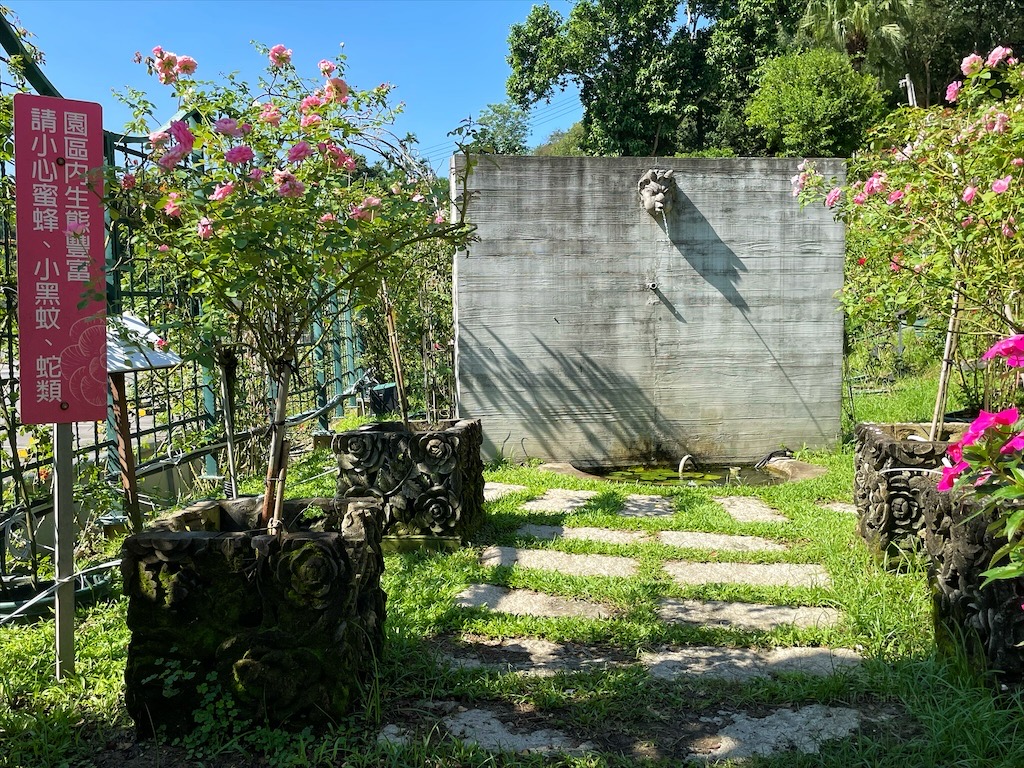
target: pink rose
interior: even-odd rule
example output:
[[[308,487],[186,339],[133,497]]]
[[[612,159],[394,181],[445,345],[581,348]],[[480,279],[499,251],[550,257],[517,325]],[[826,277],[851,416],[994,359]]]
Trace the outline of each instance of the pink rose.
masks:
[[[177,218],[181,216],[181,210],[177,202],[181,197],[179,193],[175,192],[169,193],[167,201],[163,207],[163,210],[167,216]]]
[[[251,123],[246,122],[239,125],[239,131],[242,136],[246,136],[250,134],[253,129],[253,127]]]
[[[120,179],[120,185],[123,190],[130,190],[136,187],[137,181],[136,177],[131,173],[127,173]]]
[[[268,57],[272,66],[276,68],[282,67],[290,63],[292,55],[292,50],[287,48],[282,44],[278,44],[270,48]]]
[[[169,129],[170,135],[182,146],[189,152],[193,149],[195,138],[184,121],[174,121],[170,124]]]
[[[215,188],[214,192],[210,195],[209,199],[215,201],[223,201],[234,192],[234,184],[230,182],[226,183],[220,184]]]
[[[985,62],[986,66],[991,68],[996,66],[1004,59],[1013,55],[1012,49],[1001,46],[996,46],[989,54]]]
[[[275,126],[279,126],[282,116],[280,109],[272,103],[269,102],[262,105],[261,112],[259,119],[263,122]]]
[[[324,91],[326,100],[330,102],[341,103],[345,103],[348,97],[349,89],[346,82],[339,78],[330,78],[325,85]]]
[[[976,74],[981,71],[984,63],[983,59],[978,54],[971,54],[963,59],[961,65],[961,70],[965,76],[971,76]]]
[[[300,113],[305,114],[322,105],[323,103],[322,99],[317,94],[312,94],[302,99],[299,109]]]
[[[253,168],[248,175],[249,178],[255,181],[259,181],[266,175],[266,171],[260,168]]]
[[[317,114],[309,114],[302,117],[300,121],[300,126],[305,129],[313,127],[322,122],[321,116]]]
[[[962,195],[962,201],[968,205],[972,203],[978,191],[976,186],[971,185],[971,186],[966,187]]]
[[[1005,193],[1008,189],[1012,180],[1012,175],[1009,175],[997,180],[992,183],[992,191],[998,194]]]
[[[169,148],[160,158],[157,162],[164,170],[172,170],[190,151],[180,144]]]
[[[901,200],[904,196],[904,190],[893,190],[889,195],[887,199],[887,204],[892,205]]]
[[[306,186],[291,173],[286,171],[275,171],[273,175],[274,181],[278,186],[277,192],[279,196],[289,198],[295,198],[300,197],[304,192]]]
[[[155,149],[159,148],[171,138],[167,132],[162,130],[160,131],[156,131],[149,134],[148,139]]]
[[[176,66],[176,70],[179,74],[186,75],[191,75],[197,70],[197,63],[195,59],[189,56],[182,56],[177,59]]]
[[[157,250],[160,252],[165,252],[169,251],[169,246],[165,244],[161,244],[158,248]]]
[[[1003,112],[999,112],[995,116],[994,120],[986,125],[988,132],[1002,133],[1004,132],[1010,116]]]
[[[853,201],[854,205],[863,205],[867,198],[867,196],[864,192],[860,192],[854,196]]]
[[[197,232],[199,237],[204,240],[210,239],[214,234],[211,220],[206,217],[202,217],[197,224]]]
[[[970,215],[963,219],[960,223],[961,228],[966,228],[970,226],[970,225],[974,223],[974,217]]]
[[[324,59],[318,63],[318,67],[320,71],[325,77],[329,77],[336,69],[336,65],[332,62],[328,60]]]
[[[336,216],[332,213],[324,213],[319,219],[320,222],[325,224],[336,221]]]
[[[225,161],[230,164],[239,164],[253,160],[255,155],[252,149],[245,145],[241,145],[232,148],[227,151],[224,156]]]
[[[355,170],[356,166],[354,159],[352,158],[339,147],[332,143],[320,142],[318,145],[319,150],[330,158],[335,168],[344,168],[350,171]]]
[[[446,218],[444,212],[439,209],[436,213],[434,219],[434,224],[441,224],[445,223]]]
[[[381,205],[381,198],[373,196],[367,196],[360,204],[360,206],[367,209],[375,207]]]
[[[214,124],[214,131],[221,134],[237,138],[241,137],[243,134],[236,120],[232,118],[220,118]]]
[[[1016,231],[1013,227],[1011,222],[1008,221],[1002,225],[1001,230],[1004,237],[1008,238],[1012,238],[1016,235]]]
[[[300,162],[312,154],[312,149],[308,142],[304,141],[300,141],[289,149],[287,156],[288,162]]]
[[[884,173],[876,171],[864,184],[864,193],[869,196],[883,191],[883,188],[886,177]]]
[[[945,97],[948,102],[956,102],[960,91],[963,85],[963,81],[954,81],[949,83],[946,89]]]
[[[1012,159],[1011,164],[1015,167],[1019,167],[1024,166],[1024,158],[1019,157]]]
[[[426,198],[420,193],[415,193],[411,198],[411,202],[420,203],[425,202]]]
[[[352,205],[349,210],[349,217],[353,219],[362,220],[372,220],[373,215],[371,211],[360,205]]]
[[[826,207],[830,208],[834,207],[841,197],[842,191],[841,187],[835,187],[826,195],[825,202]]]

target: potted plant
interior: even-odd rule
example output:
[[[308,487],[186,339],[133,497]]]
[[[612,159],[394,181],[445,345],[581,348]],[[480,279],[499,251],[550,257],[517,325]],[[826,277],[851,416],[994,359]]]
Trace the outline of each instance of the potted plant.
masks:
[[[383,593],[379,591],[381,505],[340,502],[335,514],[290,515],[284,499],[288,449],[285,422],[291,376],[312,325],[338,319],[328,308],[345,306],[378,290],[385,278],[402,274],[417,251],[408,246],[429,240],[457,247],[471,236],[461,208],[450,224],[445,206],[386,129],[395,111],[388,103],[389,85],[359,91],[344,80],[345,57],[318,62],[319,80],[303,79],[284,45],[258,49],[267,57],[266,75],[251,85],[230,74],[222,82],[199,81],[197,60],[156,47],[145,65],[179,100],[180,111],[168,125],[150,132],[151,105],[142,93],[130,92],[125,98],[136,114],[129,131],[149,134],[150,148],[134,167],[106,169],[111,215],[128,221],[132,252],[149,256],[149,268],[187,288],[202,310],[199,322],[167,329],[179,349],[201,355],[225,338],[250,349],[276,381],[276,402],[270,422],[266,488],[261,510],[216,515],[228,528],[144,532],[126,540],[123,567],[133,634],[126,674],[129,707],[140,730],[187,727],[187,716],[214,688],[271,720],[297,722],[336,718],[351,705],[380,648],[383,628]],[[378,173],[361,172],[358,152],[373,152],[387,161]],[[345,668],[344,681],[330,670]]]
[[[1024,678],[1024,539],[1020,533],[1024,518],[1024,420],[1015,406],[995,412],[983,411],[956,443],[950,444],[937,488],[928,492],[925,520],[927,549],[932,559],[929,571],[937,638],[940,648],[956,647],[966,649],[968,657],[984,669],[994,670],[1003,682],[1020,683]],[[1010,369],[1024,367],[1024,335],[1017,335],[995,344],[985,355],[985,359],[1004,358]]]
[[[1021,315],[1024,270],[1008,268],[1024,255],[1024,241],[1017,231],[1024,222],[1024,125],[1019,114],[1024,105],[1024,68],[1008,48],[997,47],[984,58],[974,53],[962,61],[963,78],[948,85],[947,107],[897,109],[871,136],[871,149],[852,159],[845,185],[824,179],[806,160],[794,178],[794,191],[804,203],[820,199],[849,225],[847,271],[841,299],[850,318],[890,319],[898,315],[909,324],[920,318],[944,328],[947,336],[932,423],[912,430],[904,425],[858,428],[856,495],[862,530],[875,552],[888,553],[918,546],[921,517],[917,486],[927,485],[927,473],[937,467],[945,447],[959,435],[943,423],[949,380],[955,359],[973,362],[994,339],[1024,331]],[[990,369],[978,366],[977,402],[988,411],[998,406],[1007,396]]]

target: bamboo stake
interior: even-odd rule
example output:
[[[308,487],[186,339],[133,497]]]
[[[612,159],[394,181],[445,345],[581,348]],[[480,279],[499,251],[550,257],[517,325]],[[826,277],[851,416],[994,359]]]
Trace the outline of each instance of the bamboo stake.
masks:
[[[929,441],[935,442],[941,434],[944,424],[944,416],[948,391],[949,375],[952,367],[960,319],[960,313],[962,301],[961,284],[957,282],[952,295],[952,307],[948,324],[938,391],[929,434]]]
[[[381,284],[382,296],[385,312],[385,319],[388,335],[389,344],[395,376],[402,422],[405,428],[409,430],[408,410],[403,373],[401,364],[399,343],[394,308],[388,296],[386,281],[382,279]]]
[[[283,360],[278,363],[278,388],[274,420],[271,426],[272,431],[264,498],[260,521],[261,527],[269,527],[274,520],[274,511],[277,494],[277,485],[281,481],[282,449],[284,443],[286,411],[291,369],[290,361]]]

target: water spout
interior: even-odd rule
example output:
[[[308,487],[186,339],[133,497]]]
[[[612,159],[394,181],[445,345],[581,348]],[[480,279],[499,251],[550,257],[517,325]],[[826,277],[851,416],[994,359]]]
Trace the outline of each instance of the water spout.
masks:
[[[681,458],[678,467],[678,472],[681,478],[688,471],[696,471],[696,462],[691,455],[687,454]]]

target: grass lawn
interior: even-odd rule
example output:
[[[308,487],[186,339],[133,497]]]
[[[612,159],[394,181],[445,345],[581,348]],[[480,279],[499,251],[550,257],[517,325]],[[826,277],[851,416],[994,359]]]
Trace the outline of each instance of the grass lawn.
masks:
[[[854,516],[823,509],[820,503],[851,500],[852,454],[849,448],[802,457],[830,470],[821,478],[782,486],[715,488],[716,492],[760,497],[789,518],[789,523],[739,523],[724,513],[704,489],[618,486],[511,466],[489,468],[486,479],[528,488],[488,504],[488,521],[473,546],[453,553],[417,553],[387,557],[384,585],[389,597],[385,655],[367,709],[324,734],[280,732],[219,714],[215,705],[197,715],[197,732],[182,742],[136,744],[121,701],[125,652],[124,599],[79,612],[79,677],[59,686],[53,680],[53,622],[0,628],[0,767],[21,768],[56,766],[538,766],[680,765],[677,729],[681,721],[741,708],[752,712],[813,704],[850,707],[872,714],[871,724],[850,737],[826,743],[818,755],[785,754],[748,760],[749,766],[891,766],[895,768],[1024,766],[1024,740],[1016,742],[1024,714],[1020,693],[997,692],[990,683],[965,671],[962,660],[936,658],[924,564],[911,562],[898,574],[876,566],[854,532]],[[859,669],[823,679],[796,674],[738,683],[695,677],[658,681],[636,664],[545,677],[450,667],[439,661],[438,651],[465,636],[492,638],[532,637],[610,651],[629,660],[646,651],[687,644],[747,647],[818,645],[857,649],[866,660]],[[451,707],[487,706],[518,715],[535,728],[553,728],[598,745],[597,752],[583,756],[497,755],[444,738],[429,717],[439,702]],[[833,606],[844,616],[836,627],[758,631],[670,625],[659,620],[655,604],[664,597]],[[786,551],[738,552],[676,549],[655,541],[615,544],[569,539],[538,543],[515,532],[524,523],[642,530],[673,529],[757,535],[788,544]],[[679,586],[660,567],[668,559],[819,563],[828,570],[833,587]],[[524,617],[454,607],[454,597],[471,583],[489,583],[603,602],[615,609],[612,619]],[[588,577],[478,564],[480,549],[490,544],[555,548],[566,552],[632,556],[640,563],[635,575],[627,578]],[[597,496],[578,511],[555,515],[520,510],[518,505],[552,487],[599,491]],[[670,495],[677,511],[671,518],[625,518],[613,513],[625,492]],[[291,495],[332,495],[332,476],[300,482],[321,473],[331,459],[316,453],[290,471]],[[414,736],[404,747],[378,743],[380,728],[388,723],[412,727]]]

